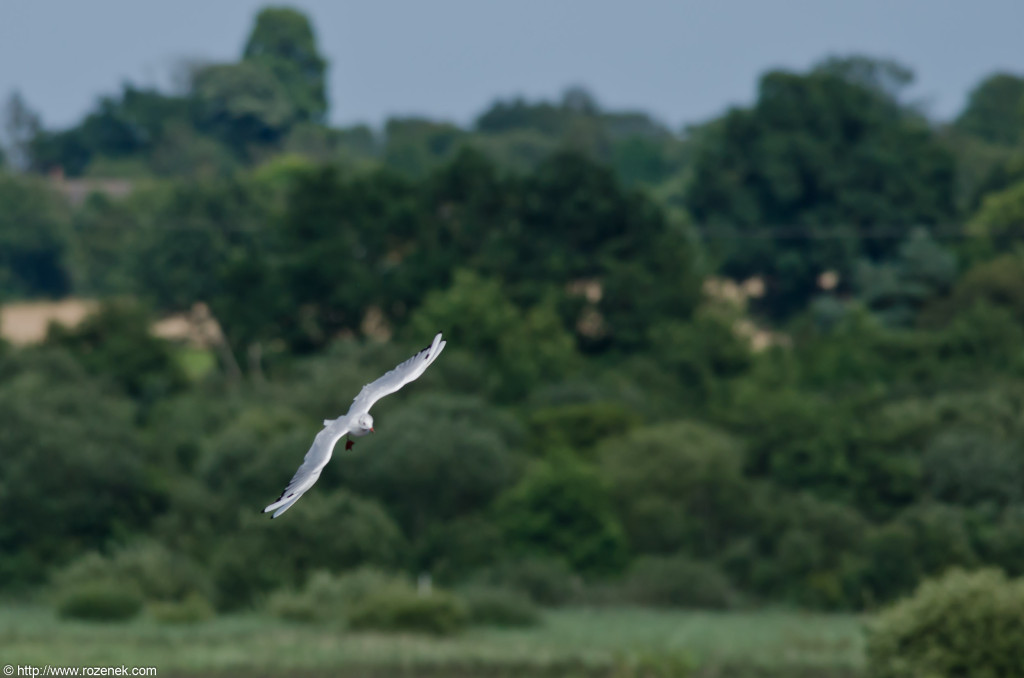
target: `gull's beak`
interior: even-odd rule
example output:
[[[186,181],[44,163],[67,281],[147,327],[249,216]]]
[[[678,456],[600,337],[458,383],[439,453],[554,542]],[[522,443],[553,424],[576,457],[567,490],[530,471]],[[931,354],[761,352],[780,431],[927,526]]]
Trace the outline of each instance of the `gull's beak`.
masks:
[[[371,433],[375,433],[375,430],[372,426],[370,430]]]

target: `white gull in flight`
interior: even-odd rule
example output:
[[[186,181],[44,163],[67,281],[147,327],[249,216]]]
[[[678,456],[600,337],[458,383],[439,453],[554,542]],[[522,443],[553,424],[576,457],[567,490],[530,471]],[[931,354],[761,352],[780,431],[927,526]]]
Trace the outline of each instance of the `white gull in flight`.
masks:
[[[439,332],[434,338],[432,344],[371,383],[364,386],[356,397],[345,415],[333,420],[324,420],[324,427],[317,435],[303,462],[277,500],[264,509],[263,513],[274,511],[272,518],[278,517],[294,504],[301,496],[313,486],[331,457],[337,441],[343,436],[362,437],[374,431],[373,419],[368,410],[380,399],[395,392],[421,376],[429,365],[439,356],[446,344]],[[349,438],[345,449],[350,449],[353,444]]]

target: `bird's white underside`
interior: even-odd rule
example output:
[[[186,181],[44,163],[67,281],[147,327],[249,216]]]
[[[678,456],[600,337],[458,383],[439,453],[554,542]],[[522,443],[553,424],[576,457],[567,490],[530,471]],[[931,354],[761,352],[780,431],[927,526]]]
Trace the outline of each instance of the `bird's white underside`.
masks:
[[[336,419],[324,419],[324,427],[318,434],[300,466],[278,499],[264,509],[264,513],[273,511],[272,519],[278,517],[295,503],[307,491],[315,484],[322,470],[330,460],[336,443],[347,434],[355,436],[366,435],[373,423],[368,410],[381,398],[395,392],[421,376],[426,369],[440,354],[446,344],[438,333],[431,344],[360,390],[346,414]],[[368,427],[364,428],[359,425],[363,415],[367,415]]]

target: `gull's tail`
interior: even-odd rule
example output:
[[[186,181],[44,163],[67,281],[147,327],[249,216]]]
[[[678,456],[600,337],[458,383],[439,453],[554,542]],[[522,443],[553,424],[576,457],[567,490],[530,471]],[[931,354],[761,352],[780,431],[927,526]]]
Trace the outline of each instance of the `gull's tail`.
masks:
[[[282,514],[292,506],[302,495],[301,491],[300,493],[291,494],[267,506],[262,512],[263,513],[274,512],[271,518],[276,518]]]

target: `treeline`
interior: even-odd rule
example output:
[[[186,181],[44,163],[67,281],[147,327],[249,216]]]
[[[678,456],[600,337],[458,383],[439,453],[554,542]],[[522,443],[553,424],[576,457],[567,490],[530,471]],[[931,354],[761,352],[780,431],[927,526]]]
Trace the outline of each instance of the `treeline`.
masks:
[[[410,573],[428,572],[446,586],[478,581],[525,589],[541,602],[658,602],[710,606],[782,601],[818,608],[859,609],[887,601],[951,566],[996,565],[1016,577],[1024,564],[1024,255],[1018,250],[1024,215],[1024,79],[1000,74],[981,82],[955,124],[937,126],[900,96],[911,74],[896,64],[861,58],[828,60],[806,73],[766,73],[754,104],[677,135],[644,115],[607,112],[578,88],[558,103],[497,102],[469,130],[423,120],[391,121],[384,134],[325,126],[324,63],[305,17],[288,9],[261,12],[241,62],[197,68],[188,92],[177,96],[126,88],[68,131],[41,131],[20,102],[8,108],[23,122],[5,154],[15,171],[0,171],[0,289],[6,300],[78,294],[103,300],[102,310],[75,329],[52,329],[44,345],[0,350],[0,512],[0,581],[12,591],[126,562],[165,569],[169,599],[201,593],[223,610],[253,604],[274,589],[300,586],[312,572],[370,565]],[[450,347],[423,380],[377,407],[379,434],[336,456],[314,490],[279,521],[258,515],[295,469],[321,419],[339,414],[359,387],[403,359],[440,330]],[[209,355],[150,336],[153,317],[207,303],[225,334]],[[66,175],[130,176],[135,189],[124,199],[94,194],[81,206],[69,206],[41,175],[60,167]]]

